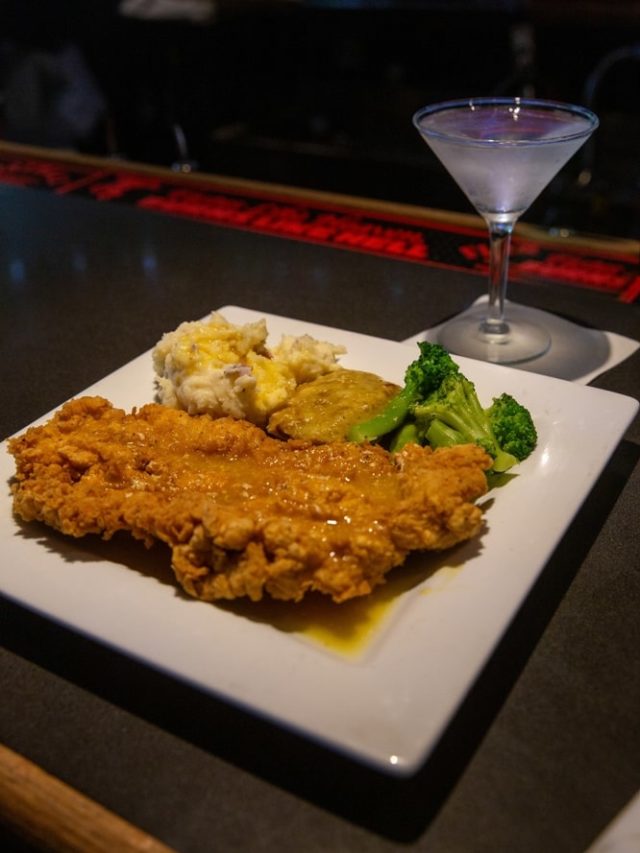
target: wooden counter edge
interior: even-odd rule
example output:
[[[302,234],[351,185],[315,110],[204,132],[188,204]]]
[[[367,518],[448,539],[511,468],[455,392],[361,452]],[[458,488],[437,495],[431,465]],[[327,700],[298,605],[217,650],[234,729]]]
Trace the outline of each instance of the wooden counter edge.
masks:
[[[33,157],[63,163],[114,171],[125,171],[138,174],[152,175],[183,184],[223,186],[240,191],[275,194],[299,201],[312,201],[349,208],[408,218],[414,221],[436,222],[484,230],[485,224],[480,216],[408,204],[297,187],[206,172],[177,172],[167,168],[129,161],[86,155],[67,149],[52,149],[4,141],[0,141],[0,151],[18,156]],[[516,235],[558,248],[581,249],[635,257],[640,257],[640,240],[602,235],[594,235],[571,232],[554,234],[536,225],[520,222],[516,228]]]
[[[156,839],[85,796],[23,757],[0,744],[0,824],[4,823],[16,835],[43,850],[61,853],[130,853],[176,853]]]

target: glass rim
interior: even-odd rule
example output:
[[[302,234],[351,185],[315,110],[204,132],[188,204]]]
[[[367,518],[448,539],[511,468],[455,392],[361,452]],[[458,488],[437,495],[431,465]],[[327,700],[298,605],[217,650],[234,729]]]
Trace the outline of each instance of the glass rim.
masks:
[[[491,96],[457,99],[438,102],[424,106],[415,112],[412,118],[412,122],[420,134],[426,137],[467,145],[486,146],[528,146],[545,145],[587,137],[599,127],[599,120],[596,114],[587,107],[559,101],[515,96],[511,97]],[[458,109],[469,109],[474,106],[483,107],[531,107],[544,110],[569,113],[580,116],[588,123],[581,129],[554,136],[535,139],[505,140],[498,137],[490,137],[483,139],[475,139],[452,132],[423,128],[420,123],[425,117],[441,112]]]

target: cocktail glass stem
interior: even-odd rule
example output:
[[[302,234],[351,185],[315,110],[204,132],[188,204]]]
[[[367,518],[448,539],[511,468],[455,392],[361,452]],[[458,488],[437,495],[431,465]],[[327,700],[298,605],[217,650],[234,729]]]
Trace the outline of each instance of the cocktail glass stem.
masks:
[[[516,221],[498,221],[487,215],[486,220],[488,225],[490,246],[489,267],[488,313],[481,323],[481,332],[486,335],[494,337],[499,336],[504,338],[509,332],[509,326],[505,319],[505,313],[504,309],[508,277],[511,237]]]

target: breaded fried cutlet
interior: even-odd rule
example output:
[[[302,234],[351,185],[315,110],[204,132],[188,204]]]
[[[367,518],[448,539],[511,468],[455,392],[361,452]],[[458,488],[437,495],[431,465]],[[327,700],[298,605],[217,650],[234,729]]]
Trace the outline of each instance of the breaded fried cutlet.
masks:
[[[94,533],[107,539],[122,529],[149,544],[158,539],[170,546],[175,576],[186,592],[202,600],[273,597],[297,602],[312,589],[328,595],[336,602],[367,594],[414,550],[447,548],[479,534],[482,523],[481,509],[474,503],[485,491],[490,458],[474,444],[433,451],[411,444],[396,456],[377,446],[340,442],[325,444],[278,440],[246,421],[198,416],[152,403],[128,414],[99,397],[83,397],[65,404],[46,425],[31,428],[8,443],[17,465],[12,489],[15,514],[26,521],[40,521],[75,538]]]

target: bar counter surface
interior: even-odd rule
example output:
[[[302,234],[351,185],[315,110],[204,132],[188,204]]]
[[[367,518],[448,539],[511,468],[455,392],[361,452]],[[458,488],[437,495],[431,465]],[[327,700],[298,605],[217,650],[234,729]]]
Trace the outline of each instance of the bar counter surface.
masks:
[[[581,853],[640,789],[640,665],[639,574],[640,424],[635,419],[427,763],[407,780],[389,777],[203,693],[0,597],[0,742],[181,853],[208,851],[434,851],[438,853]],[[2,356],[0,434],[4,439],[154,345],[164,332],[227,304],[401,341],[465,308],[484,291],[484,279],[472,270],[282,235],[172,215],[135,205],[117,204],[5,182],[0,184],[0,351]],[[584,324],[639,339],[640,307],[609,290],[532,278],[512,282],[509,297]],[[308,205],[392,216],[397,224],[420,221],[421,210],[228,180],[227,188]],[[592,383],[598,387],[640,398],[640,350]],[[605,256],[637,257],[637,245],[595,241]],[[471,228],[471,220],[442,213],[439,222]],[[8,832],[2,849],[30,849]],[[79,158],[78,168],[113,167]],[[571,252],[592,245],[576,239]],[[5,150],[5,159],[17,158],[16,147]]]

